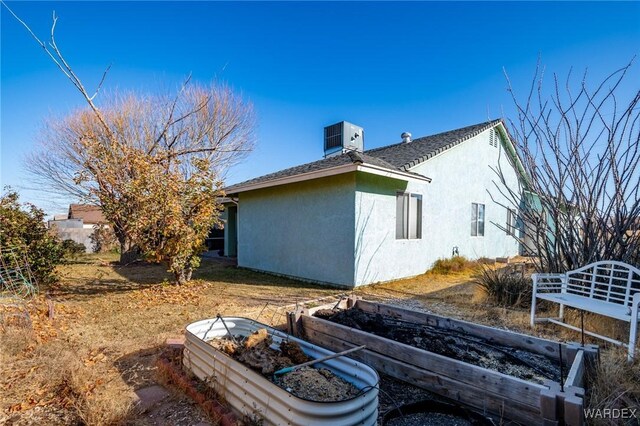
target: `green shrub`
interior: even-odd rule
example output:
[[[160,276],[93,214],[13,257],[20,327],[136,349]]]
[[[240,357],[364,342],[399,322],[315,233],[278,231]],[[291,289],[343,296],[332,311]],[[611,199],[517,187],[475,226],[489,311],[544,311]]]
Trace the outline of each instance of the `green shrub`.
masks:
[[[61,246],[63,251],[63,255],[65,259],[76,259],[82,254],[86,252],[86,246],[82,243],[74,242],[76,241],[69,239],[65,239],[67,240],[62,241]]]
[[[56,277],[54,272],[56,265],[62,263],[63,257],[63,252],[61,244],[57,237],[48,231],[44,221],[44,212],[31,204],[20,205],[18,194],[9,188],[5,188],[5,192],[0,198],[0,247],[25,249],[32,273],[38,284],[48,284],[55,281]]]
[[[485,293],[489,300],[494,303],[501,306],[518,307],[523,307],[530,306],[532,294],[532,285],[530,277],[526,277],[521,271],[517,271],[509,267],[497,269],[493,269],[485,267],[479,275],[474,278],[473,282],[481,291]]]
[[[452,273],[461,272],[473,266],[475,264],[470,261],[463,256],[456,256],[446,259],[438,259],[433,265],[429,272],[435,274],[446,275]]]

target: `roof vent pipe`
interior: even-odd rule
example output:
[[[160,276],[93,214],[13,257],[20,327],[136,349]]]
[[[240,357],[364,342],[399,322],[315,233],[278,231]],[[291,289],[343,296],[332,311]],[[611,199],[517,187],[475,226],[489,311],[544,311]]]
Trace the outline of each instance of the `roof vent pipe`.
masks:
[[[402,141],[405,143],[410,143],[411,141],[411,133],[407,132],[403,132],[401,135]]]

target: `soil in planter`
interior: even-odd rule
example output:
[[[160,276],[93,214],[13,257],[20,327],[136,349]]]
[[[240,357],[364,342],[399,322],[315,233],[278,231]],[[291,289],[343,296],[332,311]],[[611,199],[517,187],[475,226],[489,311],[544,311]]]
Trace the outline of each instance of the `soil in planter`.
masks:
[[[359,390],[327,369],[317,369],[310,367],[303,367],[277,378],[275,382],[288,391],[299,397],[316,401],[340,401],[354,397],[359,394]]]
[[[278,350],[271,348],[273,341],[266,329],[260,329],[248,336],[235,336],[235,341],[229,337],[225,337],[208,341],[210,345],[260,373],[270,381],[298,397],[314,401],[333,402],[349,399],[359,394],[359,390],[350,383],[337,376],[328,369],[318,369],[311,367],[304,367],[274,378],[274,373],[282,368],[294,366],[311,360],[294,341],[282,341]]]
[[[339,311],[324,310],[316,312],[315,316],[340,324],[413,346],[427,351],[445,356],[522,379],[542,384],[546,378],[560,382],[560,368],[557,361],[538,354],[488,341],[476,336],[454,330],[448,330],[426,325],[421,325],[378,314],[368,313],[355,308]]]
[[[386,426],[471,426],[474,424],[469,421],[451,414],[437,413],[416,413],[412,414],[409,414],[389,420],[386,424]]]

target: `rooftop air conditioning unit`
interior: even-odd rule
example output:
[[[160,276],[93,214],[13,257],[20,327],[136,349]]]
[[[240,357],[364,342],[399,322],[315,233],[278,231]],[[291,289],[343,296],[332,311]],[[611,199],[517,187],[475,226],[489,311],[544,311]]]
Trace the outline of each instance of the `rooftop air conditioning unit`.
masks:
[[[324,130],[324,153],[325,158],[331,156],[338,155],[350,151],[354,151],[363,152],[364,146],[364,132],[363,128],[344,121],[323,128]]]

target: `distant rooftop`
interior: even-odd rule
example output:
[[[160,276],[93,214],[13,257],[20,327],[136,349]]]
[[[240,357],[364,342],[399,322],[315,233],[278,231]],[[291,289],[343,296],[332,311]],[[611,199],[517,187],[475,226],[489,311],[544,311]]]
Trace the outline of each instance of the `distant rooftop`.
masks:
[[[82,219],[84,224],[92,224],[105,223],[106,219],[104,216],[100,207],[95,205],[83,204],[70,204],[69,211],[67,219]]]

